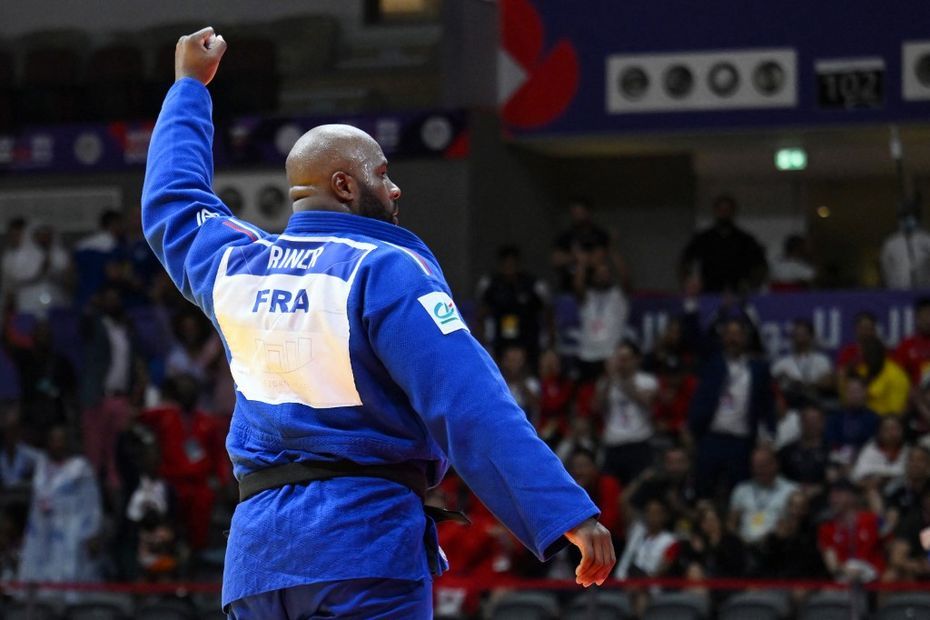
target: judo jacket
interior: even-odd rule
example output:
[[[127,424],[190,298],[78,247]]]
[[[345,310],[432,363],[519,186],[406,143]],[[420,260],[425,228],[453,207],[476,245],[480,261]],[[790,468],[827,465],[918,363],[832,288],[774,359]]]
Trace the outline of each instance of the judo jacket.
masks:
[[[169,89],[151,139],[142,200],[142,223],[147,240],[179,290],[208,316],[221,335],[236,386],[236,404],[226,445],[237,478],[260,469],[293,462],[347,460],[366,465],[411,463],[421,468],[432,486],[439,483],[450,464],[492,512],[541,560],[565,545],[564,533],[600,512],[539,437],[513,398],[490,356],[472,336],[457,309],[434,255],[418,237],[399,226],[346,213],[300,212],[293,214],[283,234],[269,234],[235,217],[213,192],[211,98],[202,83],[185,77]],[[233,517],[225,564],[223,604],[265,591],[327,581],[381,577],[416,580],[430,578],[427,550],[436,539],[435,524],[424,515],[421,501],[411,489],[377,478],[337,478],[264,491],[238,505]]]

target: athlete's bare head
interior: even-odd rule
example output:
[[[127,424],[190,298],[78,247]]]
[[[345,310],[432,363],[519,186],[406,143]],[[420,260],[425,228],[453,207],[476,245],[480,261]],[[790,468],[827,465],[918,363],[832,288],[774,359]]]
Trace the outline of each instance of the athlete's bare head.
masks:
[[[380,147],[374,139],[366,133],[352,126],[334,124],[315,127],[299,138],[287,157],[286,170],[294,211],[321,210],[342,211],[398,224],[398,211],[396,203],[402,192],[387,176],[388,163]]]

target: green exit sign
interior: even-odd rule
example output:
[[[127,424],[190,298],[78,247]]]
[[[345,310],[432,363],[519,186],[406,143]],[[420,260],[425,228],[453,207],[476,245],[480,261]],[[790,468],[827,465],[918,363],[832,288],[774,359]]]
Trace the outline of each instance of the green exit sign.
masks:
[[[777,150],[775,154],[775,165],[778,170],[783,171],[792,171],[805,169],[807,165],[807,155],[805,150],[800,148],[786,148]]]

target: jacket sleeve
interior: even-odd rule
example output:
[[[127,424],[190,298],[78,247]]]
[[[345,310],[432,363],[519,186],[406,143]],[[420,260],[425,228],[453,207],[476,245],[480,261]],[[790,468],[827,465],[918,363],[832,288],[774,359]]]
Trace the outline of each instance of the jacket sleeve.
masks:
[[[142,224],[146,239],[175,284],[186,298],[212,316],[212,288],[220,258],[229,245],[250,243],[265,235],[260,230],[235,218],[212,189],[213,171],[212,143],[213,139],[212,104],[209,93],[203,84],[191,78],[184,78],[175,83],[168,92],[154,130],[149,148],[142,197]]]
[[[571,478],[555,454],[544,444],[514,399],[491,358],[469,332],[451,302],[445,285],[411,269],[401,269],[379,274],[383,295],[367,295],[371,298],[382,297],[378,305],[373,298],[366,300],[365,320],[369,338],[375,352],[451,462],[456,471],[497,518],[541,560],[547,559],[566,544],[562,534],[600,513],[584,491]]]

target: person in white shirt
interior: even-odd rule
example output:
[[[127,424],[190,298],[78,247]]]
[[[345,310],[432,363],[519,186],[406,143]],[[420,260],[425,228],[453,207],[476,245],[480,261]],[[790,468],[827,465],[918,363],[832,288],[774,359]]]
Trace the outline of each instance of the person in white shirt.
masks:
[[[655,497],[647,501],[641,518],[632,525],[627,534],[627,541],[623,554],[618,563],[614,576],[619,579],[665,576],[674,564],[680,547],[678,539],[669,529],[670,510],[663,500]],[[648,593],[638,589],[631,589],[630,593],[636,617],[641,617],[649,600]]]
[[[880,258],[882,276],[886,287],[894,289],[914,289],[930,287],[930,233],[919,227],[919,222],[915,211],[906,213],[899,218],[899,230],[889,236],[882,246]]]
[[[616,284],[609,265],[606,260],[589,265],[588,254],[579,253],[579,266],[575,275],[575,284],[576,294],[579,300],[579,312],[580,326],[577,353],[583,381],[593,379],[603,371],[605,361],[613,354],[614,350],[623,338],[629,313],[629,305],[626,297],[621,288]]]
[[[737,485],[732,493],[730,502],[729,525],[747,545],[759,544],[773,530],[782,516],[791,494],[798,489],[797,485],[779,475],[778,461],[773,450],[767,446],[760,446],[753,451],[751,464],[752,478]]]
[[[783,256],[772,264],[770,275],[770,285],[775,290],[795,290],[808,289],[813,285],[816,275],[816,269],[810,264],[808,243],[804,236],[798,235],[790,235],[785,240],[783,248]]]
[[[613,355],[608,359],[606,374],[597,385],[597,405],[604,419],[603,443],[605,450],[603,471],[616,477],[625,485],[634,479],[653,463],[653,448],[650,442],[654,434],[652,418],[652,407],[658,388],[658,381],[653,375],[640,371],[641,354],[635,344],[625,340],[616,349]]]
[[[904,476],[910,449],[904,442],[904,428],[902,420],[896,416],[884,416],[881,420],[876,437],[864,445],[855,462],[850,477],[854,483],[862,483],[872,486],[880,490],[887,482]]]
[[[73,272],[70,254],[57,242],[51,225],[39,224],[27,230],[22,241],[16,249],[9,251],[3,258],[3,279],[7,287],[7,292],[13,297],[17,311],[42,318],[47,317],[50,310],[70,305],[70,289]]]
[[[790,405],[798,406],[803,399],[813,400],[834,386],[833,364],[828,356],[814,348],[814,332],[812,323],[806,319],[794,319],[792,330],[792,352],[777,359],[771,369],[772,375],[778,382]]]

